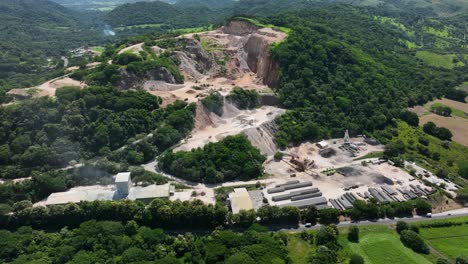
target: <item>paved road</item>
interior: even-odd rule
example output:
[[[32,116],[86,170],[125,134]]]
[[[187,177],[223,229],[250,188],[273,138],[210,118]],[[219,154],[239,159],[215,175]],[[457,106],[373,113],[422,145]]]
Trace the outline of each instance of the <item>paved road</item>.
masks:
[[[408,222],[408,223],[425,221],[436,220],[440,219],[441,220],[459,217],[468,216],[468,208],[462,208],[441,213],[435,214],[430,218],[426,217],[417,216],[410,218],[381,219],[374,221],[362,221],[353,223],[350,221],[341,222],[336,226],[341,227],[347,227],[351,225],[393,225],[400,221]],[[320,224],[307,228],[302,224],[296,228],[285,228],[281,229],[282,231],[293,232],[307,230],[315,230],[320,229],[321,225]]]

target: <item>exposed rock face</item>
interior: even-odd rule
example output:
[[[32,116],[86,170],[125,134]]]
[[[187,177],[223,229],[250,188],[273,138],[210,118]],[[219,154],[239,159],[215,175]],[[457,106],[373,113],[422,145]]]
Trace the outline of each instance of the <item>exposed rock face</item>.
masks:
[[[185,47],[182,51],[175,51],[174,56],[179,63],[179,69],[184,75],[197,80],[201,78],[206,74],[210,75],[213,74],[219,70],[219,68],[216,62],[213,54],[207,52],[202,48],[201,44],[198,40],[194,39],[187,39]]]
[[[257,127],[250,128],[243,131],[243,134],[246,135],[249,140],[253,145],[259,149],[261,153],[268,156],[273,155],[276,151],[277,147],[274,141],[274,135],[278,130],[278,126],[274,119],[273,121],[266,122]]]
[[[234,66],[240,66],[244,60],[251,71],[257,74],[258,79],[260,79],[263,84],[273,87],[276,85],[278,76],[278,66],[271,56],[271,44],[275,42],[283,40],[286,36],[285,33],[267,28],[260,28],[257,26],[245,21],[232,21],[222,29],[224,33],[238,36],[242,36],[241,43],[238,47],[236,56],[232,56],[230,63],[235,65],[231,65],[227,68],[236,68]]]
[[[278,67],[277,63],[273,59],[270,50],[271,43],[269,39],[265,37],[265,35],[254,33],[248,39],[244,47],[247,54],[247,62],[250,68],[253,72],[257,73],[258,78],[262,80],[264,84],[271,87],[275,86],[278,76]]]
[[[163,81],[167,83],[175,84],[177,82],[173,76],[166,68],[163,67],[158,69],[154,69],[146,72],[143,76],[139,76],[135,74],[124,69],[121,69],[121,77],[118,86],[122,89],[135,89],[144,88],[146,81]]]
[[[227,34],[237,35],[239,36],[243,36],[254,33],[256,31],[261,28],[249,22],[240,20],[233,20],[223,27],[223,32]]]

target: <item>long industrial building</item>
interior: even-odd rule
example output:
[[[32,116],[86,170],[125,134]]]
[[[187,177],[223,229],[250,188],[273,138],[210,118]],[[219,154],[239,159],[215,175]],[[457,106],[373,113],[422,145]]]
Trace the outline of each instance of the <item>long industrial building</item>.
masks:
[[[279,207],[292,206],[302,209],[306,208],[308,206],[313,205],[320,209],[328,207],[327,199],[321,195],[323,195],[317,187],[310,187],[314,185],[309,181],[305,181],[301,182],[297,180],[293,180],[282,184],[275,185],[274,187],[266,189],[266,191],[264,191],[264,195],[267,199],[270,205],[279,206]]]
[[[314,205],[319,209],[320,206],[320,209],[327,205],[327,200],[326,198],[321,196],[322,197],[317,197],[315,198],[302,200],[294,201],[293,202],[279,205],[277,206],[282,207],[291,206],[296,207],[300,209],[304,209],[308,207],[309,206]]]
[[[169,183],[162,185],[150,185],[145,187],[139,186],[133,186],[130,175],[130,172],[125,172],[119,173],[115,176],[115,186],[104,187],[98,186],[83,187],[65,192],[53,193],[45,200],[45,205],[54,205],[72,203],[78,203],[82,201],[109,200],[120,200],[125,199],[141,201],[148,204],[155,199],[167,199],[175,192],[175,187]]]

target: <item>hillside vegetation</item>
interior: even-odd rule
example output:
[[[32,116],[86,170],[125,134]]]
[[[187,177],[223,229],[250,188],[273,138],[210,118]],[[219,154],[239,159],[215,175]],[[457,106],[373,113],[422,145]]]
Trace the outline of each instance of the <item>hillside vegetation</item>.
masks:
[[[332,9],[314,9],[270,19],[272,23],[293,29],[287,41],[274,46],[273,54],[280,66],[280,83],[276,90],[280,96],[284,106],[292,110],[279,119],[281,131],[276,138],[283,146],[288,142],[299,142],[303,140],[342,136],[344,130],[349,129],[352,135],[383,128],[394,118],[398,118],[402,108],[418,104],[422,104],[434,97],[446,94],[461,82],[466,76],[465,67],[457,68],[457,71],[448,71],[444,69],[434,70],[420,63],[398,39],[404,37],[403,33],[391,25],[376,23],[374,19],[360,9],[339,7]],[[317,127],[312,130],[305,127]]]
[[[95,31],[89,28],[76,18],[75,13],[55,3],[45,0],[1,0],[0,6],[0,104],[5,100],[4,92],[13,87],[29,87],[35,85],[49,78],[59,76],[62,72],[63,62],[59,60],[60,56],[65,54],[67,50],[78,47],[83,44],[97,42],[100,38]]]
[[[454,181],[460,183],[463,187],[464,181],[457,176],[460,175],[466,178],[468,175],[462,175],[460,168],[465,167],[468,156],[468,148],[455,142],[444,143],[444,141],[427,134],[419,127],[413,127],[404,122],[398,122],[395,127],[389,127],[382,131],[375,132],[380,141],[399,148],[399,153],[407,160],[414,161],[423,167],[427,168],[431,171],[436,172],[439,177],[447,177]]]
[[[140,2],[132,4],[127,4],[119,6],[106,15],[105,20],[113,26],[117,27],[138,25],[151,24],[161,24],[160,30],[168,30],[180,28],[187,28],[222,22],[226,15],[226,11],[217,11],[204,7],[185,7],[156,1],[154,2]]]

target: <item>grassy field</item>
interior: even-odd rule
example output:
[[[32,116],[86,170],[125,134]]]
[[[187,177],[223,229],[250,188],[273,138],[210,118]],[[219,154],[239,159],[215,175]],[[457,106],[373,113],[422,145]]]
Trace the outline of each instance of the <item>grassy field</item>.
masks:
[[[467,224],[459,226],[444,227],[438,228],[421,228],[420,233],[421,235],[431,247],[440,253],[449,258],[454,259],[461,255],[468,255],[468,226]]]
[[[460,222],[466,224],[459,226],[437,228],[425,228],[420,226],[420,236],[427,242],[431,248],[431,253],[427,255],[416,253],[402,244],[398,234],[391,226],[383,225],[367,225],[359,226],[360,232],[360,236],[359,243],[353,243],[348,241],[347,236],[348,228],[339,228],[340,233],[338,242],[342,249],[338,253],[338,263],[348,263],[351,255],[357,254],[363,257],[366,264],[410,264],[415,263],[420,264],[431,263],[435,263],[439,257],[443,257],[453,259],[462,254],[468,255],[468,221],[468,217],[451,218],[449,222]],[[288,233],[288,252],[292,264],[303,264],[307,263],[307,257],[314,253],[317,248],[315,244],[311,244],[301,238],[300,233]],[[447,220],[431,220],[412,224],[419,225],[438,222],[444,222]],[[308,231],[313,233],[315,238],[317,231]]]
[[[373,158],[383,158],[384,154],[383,156],[383,151],[378,151],[380,152],[372,152],[365,155],[361,157],[354,159],[355,160],[361,160]]]
[[[95,46],[97,47],[92,47],[91,50],[95,52],[103,53],[105,50],[105,48],[101,46]]]
[[[402,244],[397,233],[388,226],[383,226],[378,225],[374,226],[360,226],[360,239],[359,243],[352,243],[347,241],[345,232],[342,232],[340,242],[343,246],[343,250],[342,254],[348,255],[355,254],[361,255],[364,259],[366,264],[408,264],[419,263],[417,264],[431,263],[435,257],[431,255],[425,256],[416,253]]]
[[[460,61],[456,63],[455,64],[453,60],[457,57],[455,54],[438,54],[433,52],[427,51],[417,51],[416,53],[416,57],[422,60],[428,64],[436,67],[440,67],[450,69],[457,67],[464,66],[464,63]]]
[[[435,123],[436,125],[441,126],[448,128],[452,132],[453,136],[452,140],[461,144],[468,147],[468,104],[452,100],[446,98],[442,98],[427,103],[423,106],[418,106],[411,109],[411,110],[419,115],[420,119],[420,124],[421,126],[430,121]],[[430,112],[430,110],[433,105],[436,106],[443,106],[450,107],[452,111],[451,116],[440,116],[434,113]]]
[[[441,98],[443,99],[437,99],[433,101],[431,101],[425,104],[424,107],[425,109],[429,110],[432,104],[440,104],[445,105],[453,109],[456,109],[466,113],[468,113],[468,104],[453,100],[445,98]]]
[[[309,243],[301,238],[299,233],[289,233],[288,236],[288,243],[287,247],[289,252],[289,257],[291,258],[292,264],[306,264],[307,262],[307,256],[308,256],[315,250],[315,246]]]

